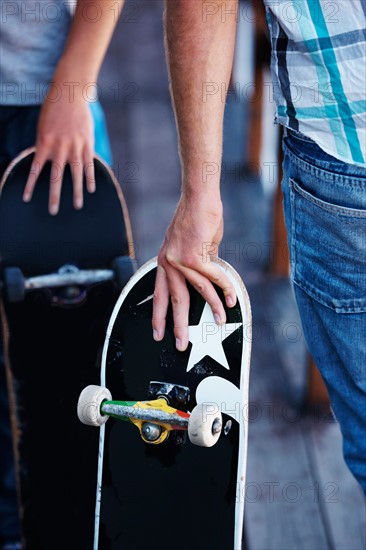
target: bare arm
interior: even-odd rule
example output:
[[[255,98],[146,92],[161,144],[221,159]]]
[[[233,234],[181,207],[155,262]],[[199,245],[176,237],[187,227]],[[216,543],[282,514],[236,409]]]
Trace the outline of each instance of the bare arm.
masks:
[[[188,320],[189,296],[186,284],[187,279],[209,303],[218,324],[226,321],[224,308],[212,284],[214,283],[223,289],[228,307],[233,306],[236,300],[234,290],[228,279],[210,262],[211,255],[216,255],[223,232],[223,218],[220,191],[220,173],[222,150],[223,119],[226,94],[230,79],[235,45],[237,0],[209,2],[201,0],[167,0],[165,18],[167,58],[171,82],[171,90],[178,131],[182,170],[182,194],[174,217],[159,254],[159,264],[155,291],[153,320],[154,338],[160,340],[164,334],[166,314],[170,296],[172,301],[177,349],[185,350],[188,344]]]
[[[81,208],[83,204],[83,194],[82,183],[84,168],[89,192],[93,192],[95,188],[93,165],[94,142],[92,117],[88,105],[93,85],[97,80],[100,68],[117,21],[116,0],[101,0],[97,2],[90,0],[78,0],[72,25],[64,51],[52,79],[52,85],[43,105],[38,126],[35,158],[24,193],[24,200],[30,201],[40,171],[47,160],[53,160],[50,191],[49,209],[51,214],[56,214],[59,206],[63,170],[66,163],[70,163],[73,175],[74,187],[74,207]],[[123,0],[119,0],[118,7],[122,8]]]

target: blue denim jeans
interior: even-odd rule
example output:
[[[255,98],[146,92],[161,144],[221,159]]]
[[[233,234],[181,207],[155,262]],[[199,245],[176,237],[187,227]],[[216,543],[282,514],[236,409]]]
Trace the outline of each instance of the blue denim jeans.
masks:
[[[328,388],[333,410],[342,432],[344,457],[350,469],[366,493],[366,168],[346,164],[325,153],[311,139],[291,130],[286,130],[283,141],[284,161],[283,166],[284,172],[282,186],[284,197],[284,207],[291,261],[291,275],[306,342]]]
[[[9,417],[9,406],[7,394],[5,371],[3,362],[1,328],[0,329],[0,549],[4,546],[20,540],[20,534],[14,465]],[[23,150],[35,144],[38,119],[41,106],[36,106],[0,106],[0,179],[11,160]],[[98,102],[90,106],[94,121],[95,141],[95,150],[106,162],[111,164],[112,158],[108,136],[103,111]]]

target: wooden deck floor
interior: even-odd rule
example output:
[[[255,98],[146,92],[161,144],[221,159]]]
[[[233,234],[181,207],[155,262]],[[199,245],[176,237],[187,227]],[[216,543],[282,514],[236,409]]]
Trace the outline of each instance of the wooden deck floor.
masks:
[[[225,133],[226,166],[228,170],[222,186],[225,213],[226,231],[221,253],[240,273],[248,287],[253,307],[254,335],[250,395],[251,409],[248,478],[246,502],[245,533],[247,548],[251,550],[319,550],[323,549],[356,550],[366,548],[366,507],[361,491],[344,464],[341,452],[341,439],[338,425],[321,410],[306,414],[301,412],[306,377],[305,350],[298,317],[289,281],[268,276],[266,268],[268,264],[271,220],[271,193],[265,192],[260,180],[252,177],[244,170],[241,175],[229,171],[233,158],[232,152],[240,146],[237,127],[235,132],[230,120],[245,119],[245,106],[233,103],[228,105]],[[105,109],[112,142],[115,170],[125,192],[132,219],[137,257],[140,264],[156,254],[179,195],[180,179],[174,120],[171,108],[164,57],[162,27],[162,1],[146,0],[138,3],[128,2],[116,32],[101,74],[101,98]]]

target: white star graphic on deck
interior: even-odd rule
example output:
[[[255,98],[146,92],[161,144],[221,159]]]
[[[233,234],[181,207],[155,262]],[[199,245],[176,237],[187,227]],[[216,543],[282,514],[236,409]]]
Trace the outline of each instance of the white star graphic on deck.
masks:
[[[187,367],[187,372],[189,371],[206,356],[209,356],[217,362],[223,367],[229,370],[230,369],[222,344],[223,341],[242,325],[242,323],[229,323],[219,326],[215,322],[212,311],[207,302],[205,305],[198,325],[189,326],[189,340],[192,344],[191,350]]]

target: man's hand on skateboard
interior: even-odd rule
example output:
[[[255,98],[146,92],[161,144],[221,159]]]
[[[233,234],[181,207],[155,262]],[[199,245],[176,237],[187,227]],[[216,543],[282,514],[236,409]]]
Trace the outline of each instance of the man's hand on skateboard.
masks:
[[[49,201],[49,212],[54,215],[58,213],[64,170],[67,162],[70,166],[73,178],[73,201],[75,209],[81,209],[83,205],[83,174],[85,173],[88,192],[95,192],[95,182],[93,158],[94,154],[94,141],[93,122],[88,103],[83,97],[81,91],[69,89],[66,94],[66,86],[56,86],[54,90],[52,86],[41,111],[38,128],[36,147],[36,151],[29,176],[24,191],[23,198],[26,202],[30,201],[40,173],[44,165],[48,160],[52,160]],[[52,96],[60,92],[61,96],[57,101],[52,100]],[[70,93],[74,97],[69,97]]]
[[[228,278],[211,262],[211,256],[217,256],[218,249],[223,233],[223,221],[221,201],[206,200],[203,196],[193,198],[182,195],[174,217],[167,231],[164,242],[159,254],[153,309],[153,331],[155,340],[160,341],[164,336],[167,311],[170,299],[173,307],[174,329],[177,350],[183,351],[188,347],[188,340],[189,293],[186,284],[186,280],[197,290],[210,305],[217,323],[221,324],[226,322],[226,314],[222,303],[212,283],[223,289],[227,307],[233,307],[237,301],[234,289]]]

